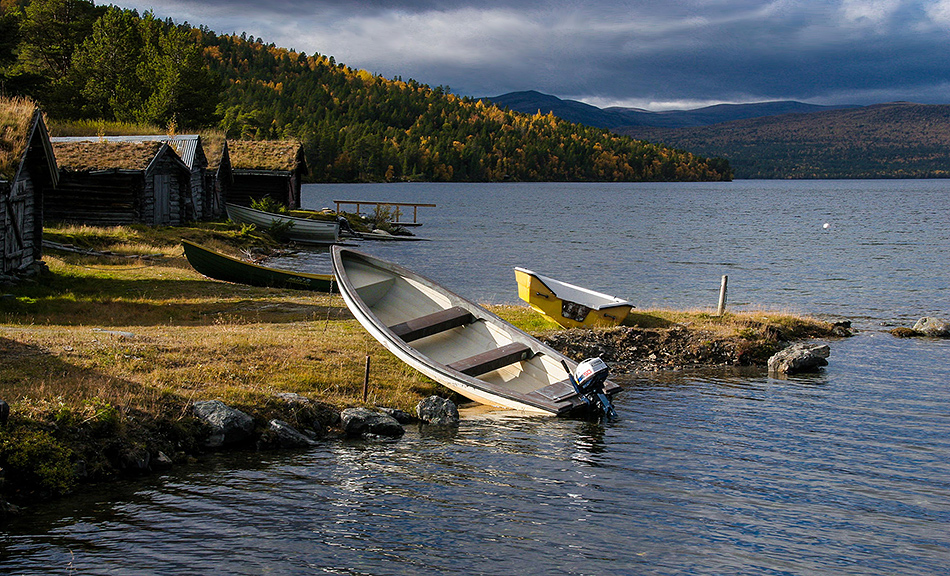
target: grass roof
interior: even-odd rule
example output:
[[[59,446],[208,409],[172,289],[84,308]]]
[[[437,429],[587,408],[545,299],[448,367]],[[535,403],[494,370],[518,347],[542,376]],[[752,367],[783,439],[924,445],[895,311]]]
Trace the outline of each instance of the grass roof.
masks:
[[[12,180],[27,148],[33,119],[38,107],[32,100],[24,98],[10,98],[0,97],[0,180]]]
[[[159,141],[129,142],[87,141],[89,142],[54,142],[53,147],[60,169],[75,172],[80,172],[115,169],[128,170],[145,170],[149,165],[164,144]]]
[[[223,160],[223,156],[226,142],[225,136],[223,131],[203,131],[200,135],[202,140],[202,144],[208,163],[208,172],[215,172],[220,166]]]
[[[300,143],[296,141],[265,141],[227,140],[230,161],[233,169],[256,170],[293,171],[298,168],[302,157],[302,148]]]

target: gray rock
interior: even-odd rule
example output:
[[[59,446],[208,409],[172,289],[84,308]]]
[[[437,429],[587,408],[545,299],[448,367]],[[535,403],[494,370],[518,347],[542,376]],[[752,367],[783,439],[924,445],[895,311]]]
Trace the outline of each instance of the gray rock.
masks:
[[[399,409],[383,407],[376,407],[381,411],[391,416],[396,419],[399,423],[404,425],[412,422],[414,418],[411,414],[405,411]]]
[[[299,448],[313,446],[315,442],[283,421],[274,419],[270,421],[268,430],[273,434],[274,440],[279,447],[284,448]]]
[[[373,411],[363,408],[347,408],[341,414],[341,420],[344,433],[347,437],[370,437],[374,436],[399,437],[405,433],[403,426],[393,417],[387,414]]]
[[[211,429],[211,433],[204,443],[206,447],[216,448],[241,442],[249,438],[253,431],[253,419],[244,412],[229,407],[219,400],[201,401],[193,403],[193,410],[197,417],[208,425]]]
[[[427,424],[441,426],[458,426],[460,421],[459,413],[455,404],[450,400],[436,396],[431,396],[420,401],[417,405],[416,410],[418,418]]]
[[[159,450],[153,459],[152,457],[151,465],[153,470],[167,470],[172,468],[174,464],[172,459],[163,452]]]
[[[931,317],[923,317],[917,321],[913,327],[914,332],[915,331],[931,337],[946,337],[950,336],[950,323],[940,319]]]
[[[768,360],[768,369],[770,374],[789,374],[808,371],[813,371],[822,366],[828,366],[826,358],[830,357],[830,346],[821,344],[796,343],[778,352]]]

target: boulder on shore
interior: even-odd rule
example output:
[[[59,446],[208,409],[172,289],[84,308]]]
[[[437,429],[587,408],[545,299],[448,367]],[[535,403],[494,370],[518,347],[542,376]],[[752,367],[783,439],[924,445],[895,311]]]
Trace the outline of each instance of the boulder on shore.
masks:
[[[271,437],[272,443],[281,448],[299,448],[312,446],[317,443],[298,431],[285,421],[273,419],[269,423],[267,434]]]
[[[193,403],[193,410],[196,416],[211,428],[211,432],[204,442],[204,446],[210,448],[218,448],[226,445],[235,444],[246,440],[252,435],[254,423],[252,418],[242,411],[229,407],[219,400],[210,400]]]
[[[436,396],[430,396],[420,401],[417,405],[416,409],[418,418],[426,424],[440,426],[458,426],[460,421],[459,413],[456,405],[450,400]]]
[[[768,359],[768,373],[778,375],[802,372],[815,371],[820,367],[829,365],[826,359],[830,356],[830,348],[827,344],[796,343],[780,351]]]
[[[393,417],[385,413],[372,411],[365,408],[347,408],[340,414],[344,433],[349,438],[394,437],[401,437],[405,432],[403,426]]]
[[[935,337],[946,337],[950,336],[950,323],[938,318],[928,317],[922,317],[913,325],[913,330],[926,336]]]

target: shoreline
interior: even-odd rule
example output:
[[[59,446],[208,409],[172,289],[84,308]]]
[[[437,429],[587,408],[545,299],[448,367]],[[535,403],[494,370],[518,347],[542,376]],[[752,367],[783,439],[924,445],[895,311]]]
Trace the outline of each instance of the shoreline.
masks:
[[[180,250],[181,237],[232,248],[249,240],[219,224],[216,229],[188,228],[160,231],[132,228],[51,233],[55,238],[83,246],[82,235],[108,237],[94,246],[114,252],[106,257],[56,251],[45,255],[49,271],[32,282],[4,288],[0,334],[0,399],[10,403],[10,420],[0,428],[0,502],[13,501],[17,506],[67,495],[82,486],[184,466],[211,450],[205,444],[209,429],[191,413],[194,401],[218,400],[249,415],[253,422],[251,437],[234,448],[268,450],[279,447],[267,425],[279,419],[318,442],[342,437],[339,412],[348,407],[386,407],[412,413],[418,400],[433,395],[464,401],[400,362],[367,334],[350,314],[340,296],[229,284],[207,279],[191,269]],[[840,336],[830,324],[783,314],[727,314],[721,319],[703,312],[637,311],[636,326],[597,330],[563,330],[525,306],[491,306],[492,311],[577,360],[602,355],[615,374],[736,365],[764,365],[770,355],[789,341]],[[362,401],[365,359],[371,358],[370,397]],[[16,508],[0,504],[0,517]],[[149,259],[134,259],[134,253],[149,254]]]

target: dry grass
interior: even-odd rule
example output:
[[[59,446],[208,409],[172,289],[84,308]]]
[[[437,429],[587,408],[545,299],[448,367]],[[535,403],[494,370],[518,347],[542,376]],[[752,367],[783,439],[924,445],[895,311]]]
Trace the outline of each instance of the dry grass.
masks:
[[[212,281],[196,273],[185,261],[179,243],[183,236],[233,252],[237,243],[251,241],[225,225],[208,225],[202,228],[92,227],[62,227],[46,230],[46,236],[96,249],[161,255],[151,260],[106,258],[49,253],[44,257],[52,273],[39,284],[15,287],[0,305],[0,396],[21,413],[42,413],[65,408],[80,411],[101,403],[159,414],[180,411],[192,400],[219,398],[239,406],[254,406],[280,392],[296,392],[339,407],[362,404],[362,383],[366,356],[371,358],[371,392],[367,403],[411,409],[422,395],[447,392],[401,362],[371,338],[350,315],[339,295],[253,287]],[[810,321],[790,314],[764,313],[727,314],[721,318],[700,311],[635,310],[627,323],[650,328],[684,325],[728,337],[758,334],[764,326],[775,326],[787,333],[808,329]],[[530,332],[557,330],[557,325],[525,306],[500,306],[491,308],[503,318]]]
[[[126,136],[146,134],[161,134],[166,133],[164,129],[153,125],[101,120],[49,120],[48,125],[51,136],[57,137],[64,136]]]
[[[37,108],[36,104],[32,100],[25,98],[8,98],[0,97],[0,180],[4,179],[8,180],[12,179],[26,148],[32,121]]]
[[[232,168],[237,169],[253,169],[287,171],[292,171],[296,170],[303,158],[301,144],[296,141],[266,141],[228,140],[227,145]]]
[[[0,308],[0,395],[19,414],[42,418],[57,410],[82,411],[100,403],[167,416],[179,412],[192,400],[219,398],[236,406],[257,406],[278,392],[296,392],[340,407],[361,404],[365,358],[371,357],[371,386],[367,404],[384,404],[410,410],[421,395],[436,394],[437,386],[404,365],[374,341],[350,315],[339,295],[243,286],[208,280],[191,269],[178,246],[156,229],[63,227],[50,230],[48,235],[101,249],[163,254],[161,258],[148,261],[47,253],[45,259],[52,273],[39,284],[15,287]],[[231,246],[231,231],[178,229],[174,236],[211,236],[222,246]]]

